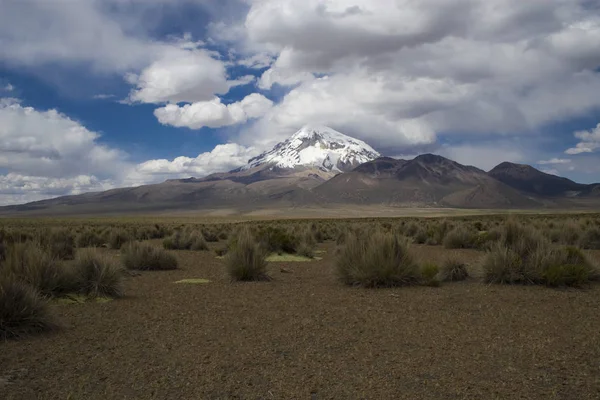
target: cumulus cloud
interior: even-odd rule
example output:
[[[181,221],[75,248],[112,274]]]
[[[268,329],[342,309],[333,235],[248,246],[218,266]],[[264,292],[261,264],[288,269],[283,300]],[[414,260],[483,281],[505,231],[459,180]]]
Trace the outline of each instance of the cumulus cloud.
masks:
[[[574,155],[584,153],[591,153],[600,147],[600,122],[595,128],[588,131],[579,131],[574,133],[575,137],[581,140],[575,147],[567,149],[564,153]]]
[[[214,172],[224,172],[245,164],[260,152],[255,147],[246,147],[233,143],[218,145],[211,151],[200,154],[195,158],[178,157],[173,160],[157,159],[135,164],[130,161],[125,153],[100,143],[100,135],[88,129],[81,124],[56,110],[40,110],[22,105],[18,99],[0,99],[0,169],[7,172],[0,176],[0,204],[10,204],[28,202],[52,197],[104,190],[119,187],[161,182],[167,179],[193,176],[201,177]],[[262,114],[259,95],[251,95],[228,111],[240,118],[242,111],[247,119]]]
[[[244,22],[243,49],[264,46],[277,55],[275,61],[259,80],[259,87],[266,90],[278,85],[290,88],[283,100],[247,135],[254,138],[259,132],[265,140],[279,138],[306,123],[321,123],[333,126],[366,140],[407,149],[434,142],[440,135],[509,135],[536,134],[547,124],[583,115],[600,108],[600,75],[596,70],[600,64],[600,17],[589,9],[590,3],[583,0],[534,0],[525,2],[518,0],[428,0],[417,2],[406,0],[309,0],[301,2],[290,0],[254,0]]]
[[[207,127],[214,128],[244,123],[250,119],[254,119],[265,115],[272,106],[273,102],[260,94],[254,93],[249,95],[240,101],[227,105],[223,104],[219,98],[214,98],[210,101],[198,102],[181,106],[170,104],[164,107],[156,109],[154,113],[160,123],[177,127],[186,127],[192,129],[199,129],[206,126]]]
[[[8,83],[2,88],[0,88],[4,91],[8,92],[12,92],[14,90],[14,86],[12,84]]]
[[[542,165],[550,165],[563,164],[567,164],[571,163],[571,160],[569,159],[551,158],[553,159],[545,160],[541,160],[537,162],[537,164]]]
[[[8,172],[0,177],[0,202],[28,201],[53,196],[79,193],[92,190],[101,190],[115,186],[131,167],[127,161],[125,153],[99,143],[100,135],[87,129],[78,122],[55,110],[43,111],[24,106],[16,99],[0,99],[0,169]]]
[[[211,173],[228,171],[246,164],[250,158],[256,156],[259,152],[254,148],[241,146],[234,143],[217,145],[212,151],[203,153],[194,158],[186,157],[178,157],[172,160],[160,159],[147,161],[136,166],[134,175],[145,181],[159,181],[170,178],[202,177]]]
[[[223,62],[212,57],[205,49],[184,49],[178,48],[166,52],[163,57],[142,70],[141,74],[128,74],[127,81],[137,87],[130,93],[129,100],[133,102],[152,103],[162,103],[169,102],[173,103],[186,102],[208,101],[213,98],[215,94],[223,94],[228,92],[230,85],[227,80],[226,68]]]

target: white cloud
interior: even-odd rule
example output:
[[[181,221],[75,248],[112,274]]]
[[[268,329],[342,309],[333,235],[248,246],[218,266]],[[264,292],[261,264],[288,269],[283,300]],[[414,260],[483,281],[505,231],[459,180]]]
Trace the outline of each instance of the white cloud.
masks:
[[[92,190],[101,190],[115,186],[131,168],[122,152],[99,143],[100,135],[87,129],[78,122],[55,110],[42,111],[21,105],[18,99],[0,99],[0,168],[8,172],[0,177],[0,203],[7,203],[17,201],[27,201],[54,196],[79,193]]]
[[[12,84],[8,83],[2,88],[3,91],[10,92],[14,90],[14,86]]]
[[[230,85],[227,80],[225,65],[222,61],[214,59],[207,51],[200,49],[190,49],[176,48],[167,52],[161,58],[142,70],[140,74],[128,74],[128,82],[137,87],[130,93],[129,100],[133,102],[152,103],[170,103],[208,101],[216,94],[223,94],[228,92]]]
[[[558,170],[554,169],[541,169],[541,173],[542,172],[553,175],[558,176],[560,176],[560,174]]]
[[[249,95],[240,101],[227,105],[223,104],[219,98],[214,98],[210,101],[198,102],[181,106],[170,104],[164,107],[156,109],[154,113],[160,123],[177,127],[186,127],[192,129],[199,129],[206,126],[207,127],[214,128],[244,123],[251,119],[257,118],[265,115],[272,106],[273,102],[260,94],[254,93]]]
[[[0,177],[0,204],[23,203],[52,197],[104,190],[119,187],[161,182],[167,179],[193,176],[201,177],[214,172],[224,172],[246,164],[248,160],[259,153],[255,147],[246,147],[233,143],[218,145],[211,151],[200,154],[195,158],[178,157],[173,160],[157,159],[144,162],[136,165],[127,160],[127,154],[99,143],[100,136],[86,128],[78,122],[55,110],[42,111],[21,105],[17,99],[0,99],[0,169],[8,171]],[[249,118],[262,114],[259,95],[251,95],[234,106],[239,111],[229,111],[235,114],[242,112]]]
[[[581,140],[575,147],[567,149],[564,153],[574,155],[584,153],[591,153],[600,147],[600,122],[595,128],[588,131],[579,131],[574,133],[575,137]]]
[[[217,145],[212,151],[199,154],[196,158],[182,157],[178,157],[173,160],[160,159],[147,161],[138,165],[133,175],[144,181],[161,181],[168,178],[202,177],[215,172],[223,172],[231,170],[246,164],[250,158],[256,156],[259,152],[254,148],[249,148],[232,143]]]
[[[248,133],[248,139],[260,134],[263,140],[275,140],[307,123],[319,123],[330,125],[378,145],[393,146],[406,150],[434,142],[438,136],[476,134],[482,136],[536,134],[547,124],[583,115],[600,108],[600,74],[594,71],[600,63],[600,18],[585,0],[534,0],[525,2],[518,0],[427,0],[418,2],[407,0],[309,0],[301,2],[290,0],[254,0],[243,24],[235,23],[231,40],[239,39],[241,49],[266,48],[277,55],[276,60],[259,80],[259,88],[270,89],[275,84],[292,87],[282,101]]]
[[[97,99],[101,100],[113,98],[116,96],[112,94],[98,94],[93,96],[93,99]]]
[[[566,159],[552,158],[553,159],[545,160],[541,160],[537,162],[537,164],[542,165],[550,165],[563,164],[567,164],[571,163],[571,160],[570,159]]]

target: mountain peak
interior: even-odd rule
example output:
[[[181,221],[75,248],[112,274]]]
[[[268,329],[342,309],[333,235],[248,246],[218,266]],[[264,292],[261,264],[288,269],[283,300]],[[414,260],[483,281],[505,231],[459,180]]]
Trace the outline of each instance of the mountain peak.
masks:
[[[270,151],[264,153],[250,160],[248,164],[241,169],[248,169],[264,165],[270,165],[274,167],[289,169],[300,167],[318,168],[325,171],[346,172],[363,163],[377,158],[381,155],[365,142],[343,134],[331,128],[324,126],[306,125],[285,141],[278,144]]]

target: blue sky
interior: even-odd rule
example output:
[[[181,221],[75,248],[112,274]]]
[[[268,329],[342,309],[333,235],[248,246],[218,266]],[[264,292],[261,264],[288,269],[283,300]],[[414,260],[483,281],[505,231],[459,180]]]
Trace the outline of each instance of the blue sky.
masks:
[[[171,178],[199,176],[235,168],[307,124],[323,124],[365,141],[385,155],[408,158],[426,150],[487,170],[504,160],[531,164],[545,171],[583,182],[600,182],[600,51],[600,7],[584,0],[469,0],[412,2],[405,0],[309,0],[300,3],[289,0],[84,0],[78,1],[0,0],[0,149],[0,204],[10,204],[87,191],[158,182]]]

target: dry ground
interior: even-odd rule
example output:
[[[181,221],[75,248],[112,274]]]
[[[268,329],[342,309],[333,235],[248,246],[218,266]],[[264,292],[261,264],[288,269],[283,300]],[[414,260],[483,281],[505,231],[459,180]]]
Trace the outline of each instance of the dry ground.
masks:
[[[103,304],[52,305],[65,327],[54,334],[0,343],[0,399],[405,399],[600,399],[600,286],[584,290],[556,290],[540,287],[487,286],[475,280],[435,288],[423,287],[374,290],[347,288],[337,282],[334,273],[334,244],[326,244],[322,262],[269,264],[273,282],[229,284],[222,263],[213,252],[176,252],[181,262],[181,270],[147,273],[127,279],[127,298]],[[421,260],[441,261],[449,252],[440,247],[416,246]],[[204,285],[184,285],[172,283],[183,278],[206,278],[212,281]],[[474,264],[481,254],[475,251],[455,251],[464,260]],[[292,273],[280,272],[283,266]]]

